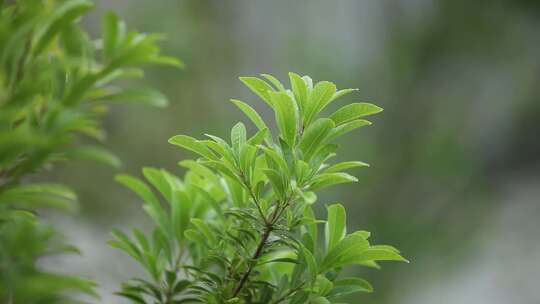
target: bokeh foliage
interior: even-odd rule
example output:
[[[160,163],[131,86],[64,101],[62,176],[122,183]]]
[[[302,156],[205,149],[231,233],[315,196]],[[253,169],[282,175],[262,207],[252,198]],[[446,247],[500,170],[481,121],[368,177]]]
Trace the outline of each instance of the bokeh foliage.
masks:
[[[180,67],[182,63],[176,59],[161,55],[157,43],[162,36],[128,31],[124,23],[113,13],[106,14],[103,18],[101,39],[93,39],[80,27],[79,21],[93,6],[92,2],[84,0],[56,1],[23,0],[14,2],[0,2],[0,299],[3,303],[65,303],[75,301],[70,295],[79,292],[95,295],[91,281],[56,271],[49,271],[40,266],[40,259],[57,253],[76,252],[74,248],[66,244],[50,225],[40,222],[37,216],[42,207],[52,207],[62,210],[74,210],[77,195],[67,187],[59,184],[27,182],[29,176],[51,168],[57,162],[78,159],[89,159],[116,166],[120,163],[117,157],[98,145],[79,145],[81,137],[90,138],[98,142],[105,139],[101,121],[110,104],[120,101],[139,102],[162,107],[168,103],[162,94],[150,88],[131,89],[116,85],[120,79],[144,76],[140,66],[151,64],[162,64]]]

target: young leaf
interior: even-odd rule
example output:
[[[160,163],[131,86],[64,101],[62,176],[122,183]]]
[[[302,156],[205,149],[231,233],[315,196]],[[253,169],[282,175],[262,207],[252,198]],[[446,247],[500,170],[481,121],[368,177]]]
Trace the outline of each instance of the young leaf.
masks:
[[[274,90],[268,83],[256,77],[240,77],[239,79],[254,93],[266,102],[269,106],[273,108],[273,104],[270,96],[270,92],[273,92]]]
[[[270,92],[270,97],[274,106],[276,117],[276,121],[282,137],[289,146],[290,147],[294,147],[296,138],[297,131],[298,117],[298,110],[296,105],[292,99],[287,93],[283,92]]]
[[[302,78],[298,75],[294,73],[290,72],[289,75],[291,86],[292,89],[297,103],[302,114],[305,110],[305,105],[307,101],[308,97],[308,89],[306,84]]]
[[[333,185],[337,184],[353,182],[357,182],[357,178],[348,174],[344,173],[324,173],[319,175],[312,179],[310,189],[313,190],[319,189]]]
[[[370,122],[366,120],[358,119],[359,120],[354,120],[340,125],[335,127],[330,133],[327,138],[328,143],[329,142],[355,129],[365,126],[371,125],[371,122]]]
[[[374,290],[370,283],[365,280],[358,278],[344,278],[334,282],[334,287],[327,296],[331,300],[346,296],[353,293],[362,292],[370,293]]]
[[[346,215],[344,207],[340,204],[334,204],[327,207],[327,221],[325,227],[325,234],[326,248],[327,252],[333,249],[333,248],[338,242],[342,240],[346,233]]]
[[[168,142],[174,145],[179,146],[196,153],[210,160],[217,160],[216,155],[204,145],[204,144],[193,138],[185,135],[176,135],[169,139]]]
[[[241,149],[244,145],[246,141],[246,129],[244,125],[240,122],[239,122],[232,128],[231,133],[231,143],[233,151],[238,157],[239,154]]]
[[[359,161],[345,161],[347,162],[342,162],[331,166],[323,171],[326,173],[334,173],[343,171],[349,169],[359,167],[369,167],[369,164]]]
[[[262,76],[272,83],[277,90],[280,91],[285,91],[285,89],[283,85],[278,79],[271,75],[267,74],[261,74],[261,76]]]
[[[323,273],[333,268],[341,267],[345,265],[359,262],[358,255],[369,248],[369,242],[365,239],[359,236],[352,234],[345,237],[332,248],[332,250],[328,251],[323,260],[322,264],[320,268],[320,272]]]
[[[314,88],[306,105],[305,113],[303,113],[304,117],[304,127],[308,127],[314,119],[325,106],[330,102],[332,97],[336,91],[336,87],[333,83],[326,81],[321,81],[316,84]]]
[[[409,262],[408,260],[402,257],[399,253],[394,250],[385,248],[370,248],[361,252],[352,260],[356,263],[370,261],[383,261],[381,260],[390,261],[388,260],[396,261]]]
[[[335,123],[336,125],[340,125],[347,122],[354,120],[358,118],[375,114],[383,111],[383,109],[375,105],[368,103],[352,103],[341,108],[332,114],[330,117]]]
[[[68,24],[76,19],[93,7],[92,2],[85,0],[72,0],[70,1],[65,1],[61,6],[57,8],[48,25],[46,25],[43,34],[40,36],[35,45],[36,45],[33,51],[35,55],[40,54],[44,48],[48,46],[58,32]]]
[[[116,51],[119,47],[123,41],[125,34],[125,25],[118,17],[115,13],[109,11],[105,15],[102,20],[103,44],[103,49],[105,56],[109,58],[113,57]]]
[[[325,139],[334,127],[334,123],[330,119],[322,118],[317,120],[307,128],[302,136],[299,146],[303,153],[304,158],[306,162],[309,162],[314,153],[319,149],[321,144]]]

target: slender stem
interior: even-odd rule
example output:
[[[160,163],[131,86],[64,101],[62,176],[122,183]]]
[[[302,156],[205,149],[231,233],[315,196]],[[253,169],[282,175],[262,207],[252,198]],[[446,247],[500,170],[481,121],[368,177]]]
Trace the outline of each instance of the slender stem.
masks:
[[[257,260],[261,255],[268,239],[272,230],[272,226],[271,225],[267,225],[255,252],[252,257],[247,270],[242,277],[238,285],[235,289],[232,297],[236,297],[240,291],[241,291],[253,269],[257,261]]]
[[[245,186],[248,190],[248,192],[250,196],[254,202],[261,217],[261,219],[263,219],[266,225],[268,223],[260,205],[260,203],[256,197],[254,192],[253,191],[251,186],[247,181],[243,172],[239,172],[241,173],[242,180]]]

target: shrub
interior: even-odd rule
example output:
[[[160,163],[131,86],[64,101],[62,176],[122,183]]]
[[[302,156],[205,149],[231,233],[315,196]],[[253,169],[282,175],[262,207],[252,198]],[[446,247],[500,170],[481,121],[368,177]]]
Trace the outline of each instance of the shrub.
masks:
[[[347,232],[345,208],[339,203],[328,205],[326,220],[317,220],[312,207],[317,199],[315,192],[333,185],[358,181],[345,170],[369,165],[359,161],[331,162],[337,148],[333,141],[352,130],[372,124],[363,117],[381,112],[381,108],[369,103],[352,103],[340,108],[328,117],[321,117],[321,111],[337,99],[356,90],[352,89],[336,90],[334,83],[323,81],[313,84],[311,78],[290,73],[290,90],[271,75],[262,75],[266,80],[254,77],[241,77],[241,81],[274,111],[277,131],[275,136],[258,113],[245,102],[231,100],[256,126],[257,132],[249,137],[243,123],[238,123],[232,128],[230,142],[210,134],[200,140],[184,135],[173,136],[168,142],[198,154],[197,160],[182,160],[179,165],[188,169],[182,180],[166,170],[147,167],[142,170],[146,182],[125,174],[116,178],[144,200],[143,207],[155,225],[151,236],[135,228],[131,237],[120,231],[114,231],[111,245],[122,250],[138,262],[148,274],[149,278],[136,278],[125,283],[119,294],[137,303],[336,303],[345,295],[356,292],[372,292],[371,284],[360,278],[339,275],[346,266],[355,265],[378,268],[378,260],[406,261],[395,248],[387,245],[370,245],[368,231]],[[324,223],[324,232],[319,230]]]
[[[157,91],[149,89],[126,89],[115,85],[116,80],[144,76],[140,66],[148,64],[182,65],[175,59],[160,55],[156,42],[162,37],[154,34],[147,35],[126,30],[125,24],[110,12],[103,17],[102,39],[94,41],[79,25],[77,20],[92,8],[92,3],[84,0],[54,1],[23,0],[19,1],[0,1],[0,303],[64,303],[73,300],[69,295],[78,292],[94,294],[92,282],[79,277],[48,271],[39,266],[39,258],[61,252],[73,252],[74,248],[65,244],[49,225],[40,222],[37,217],[39,207],[55,207],[64,210],[73,210],[76,196],[70,189],[63,185],[46,183],[28,183],[24,178],[42,171],[57,162],[75,159],[91,159],[118,166],[120,160],[99,146],[83,146],[77,143],[81,135],[102,141],[105,133],[100,124],[101,118],[107,111],[107,105],[121,100],[136,101],[158,106],[166,105],[166,98]]]

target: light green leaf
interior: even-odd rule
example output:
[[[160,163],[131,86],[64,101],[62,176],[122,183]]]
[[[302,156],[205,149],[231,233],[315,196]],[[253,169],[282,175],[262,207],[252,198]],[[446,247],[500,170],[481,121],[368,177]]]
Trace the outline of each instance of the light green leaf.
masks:
[[[280,91],[285,91],[285,89],[283,85],[278,79],[271,75],[267,74],[261,74],[261,76],[262,76],[272,83],[277,90]]]
[[[351,88],[347,89],[343,89],[336,92],[332,97],[332,101],[342,97],[356,91],[358,91],[358,89],[354,88]]]
[[[325,240],[326,248],[327,252],[331,250],[335,245],[345,237],[346,233],[346,215],[345,208],[340,204],[334,204],[327,207],[327,221],[325,227]]]
[[[392,249],[384,248],[370,248],[361,252],[354,258],[354,262],[356,263],[368,261],[383,261],[381,260],[390,261],[396,261],[409,262],[408,260],[402,257],[399,253]]]
[[[292,89],[297,103],[302,114],[305,110],[305,105],[307,101],[308,97],[308,88],[306,84],[302,78],[298,75],[294,73],[290,72],[289,75],[291,86]]]
[[[259,130],[267,128],[266,124],[260,116],[251,106],[244,102],[236,99],[230,99],[230,101],[236,105],[257,127]]]
[[[283,92],[271,92],[270,95],[274,108],[276,117],[276,121],[282,137],[289,147],[294,147],[296,138],[298,121],[298,109],[295,103],[292,99],[287,93]]]
[[[231,145],[234,153],[238,156],[242,147],[243,147],[246,142],[246,129],[243,123],[239,122],[232,128],[231,133]]]
[[[299,245],[300,253],[299,257],[304,260],[306,264],[306,268],[308,272],[309,281],[313,283],[316,279],[318,273],[318,269],[316,260],[314,256],[305,246],[300,243]]]
[[[339,109],[329,117],[334,121],[336,125],[340,125],[347,122],[354,120],[358,118],[375,114],[383,111],[383,109],[375,105],[368,103],[353,103],[343,107]]]
[[[280,154],[272,149],[269,148],[261,145],[259,148],[262,149],[266,157],[269,168],[273,169],[284,174],[288,176],[289,174],[289,169],[287,163],[281,154]]]
[[[274,90],[268,83],[256,77],[240,77],[239,79],[254,93],[266,102],[269,106],[273,108],[273,104],[270,96],[270,92],[273,92]]]
[[[76,206],[75,203],[77,198],[75,193],[67,187],[59,184],[39,183],[33,183],[35,184],[19,185],[5,189],[0,194],[0,206],[3,204],[7,204],[20,206],[24,206],[27,208],[44,207],[52,207],[69,210],[73,210]]]
[[[327,298],[318,296],[320,297],[318,297],[314,298],[309,301],[310,304],[331,304],[331,303]]]
[[[332,97],[336,91],[336,87],[333,83],[326,81],[321,81],[316,84],[311,93],[309,97],[310,97],[306,105],[304,116],[304,127],[308,127],[315,118],[324,107],[330,102]]]
[[[345,279],[336,280],[334,283],[334,287],[328,295],[327,298],[334,299],[339,298],[353,293],[362,292],[370,293],[374,290],[370,283],[365,280],[358,278],[343,278]]]
[[[93,146],[81,146],[67,151],[65,156],[71,159],[76,159],[96,161],[113,167],[118,168],[121,166],[121,160],[115,155],[109,151],[101,147]]]
[[[126,89],[114,94],[103,96],[101,99],[107,102],[126,102],[139,103],[157,107],[165,107],[168,105],[168,101],[165,95],[158,91],[150,88],[139,88],[137,89]]]
[[[125,25],[118,17],[115,13],[108,11],[104,16],[102,22],[103,49],[105,56],[109,58],[113,57],[116,51],[123,41],[125,34]]]
[[[325,173],[334,173],[343,171],[349,169],[359,167],[369,167],[369,164],[359,161],[348,161],[344,162],[338,163],[324,170]]]
[[[164,169],[163,171],[156,168],[148,167],[144,167],[142,171],[144,176],[163,196],[169,203],[172,199],[172,190],[170,185],[167,179],[164,175]]]
[[[54,11],[53,15],[50,20],[52,20],[42,29],[43,33],[39,37],[36,43],[33,51],[36,55],[42,52],[59,32],[68,24],[72,22],[79,17],[92,8],[93,6],[92,2],[85,0],[72,0],[70,1],[66,1]]]
[[[324,273],[329,270],[337,267],[341,267],[345,265],[350,264],[357,263],[359,254],[369,248],[369,242],[365,239],[357,235],[352,234],[348,235],[339,242],[326,254],[324,259],[320,268],[320,273]]]
[[[194,218],[190,220],[205,237],[207,242],[214,243],[216,242],[216,239],[215,234],[205,222],[200,219],[196,218]]]
[[[196,153],[210,160],[217,160],[216,155],[210,150],[204,144],[193,138],[185,135],[176,135],[169,139],[168,142],[174,145],[179,146]]]
[[[357,178],[348,174],[339,172],[341,173],[324,173],[319,175],[312,179],[310,189],[313,190],[319,189],[333,185],[344,183],[356,182]]]
[[[315,152],[320,148],[321,143],[323,143],[325,139],[334,127],[334,123],[330,119],[322,118],[318,119],[306,129],[302,136],[299,146],[303,153],[304,159],[308,163]]]
[[[277,196],[281,199],[285,197],[286,193],[286,186],[282,176],[276,171],[271,169],[263,169],[264,174],[265,174],[272,185],[273,188]]]
[[[328,142],[333,140],[351,131],[364,126],[368,126],[372,124],[372,123],[366,120],[358,119],[359,120],[354,120],[340,125],[335,127],[330,133],[327,138]]]

